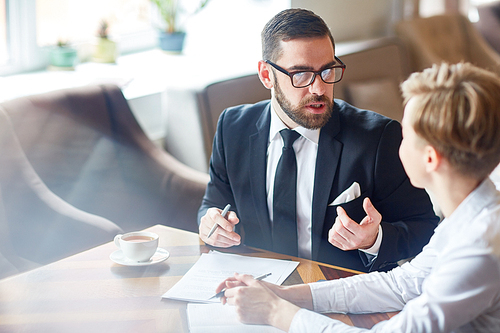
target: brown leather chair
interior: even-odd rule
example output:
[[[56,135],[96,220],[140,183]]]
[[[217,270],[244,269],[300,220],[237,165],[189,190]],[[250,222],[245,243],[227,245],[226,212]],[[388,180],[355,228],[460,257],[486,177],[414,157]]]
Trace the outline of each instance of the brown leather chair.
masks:
[[[448,14],[422,18],[401,21],[396,24],[395,31],[406,44],[408,48],[411,61],[412,71],[419,71],[432,66],[432,64],[444,62],[455,63],[463,61],[472,63],[478,66],[500,74],[500,57],[488,44],[481,35],[467,18],[461,15],[455,14]]]
[[[342,80],[335,85],[335,97],[342,99],[360,108],[374,111],[396,120],[401,121],[403,114],[403,100],[400,93],[399,86],[410,74],[408,56],[406,48],[398,37],[385,37],[374,39],[352,42],[339,43],[336,47],[336,54],[347,66]]]
[[[205,87],[201,92],[197,93],[197,98],[199,114],[202,128],[203,138],[207,158],[207,162],[211,156],[213,139],[215,135],[218,119],[223,110],[229,107],[236,106],[242,104],[251,104],[271,98],[270,91],[263,86],[257,74],[253,74],[213,83]]]
[[[51,92],[33,96],[23,97],[0,104],[10,116],[21,145],[28,159],[45,184],[57,195],[70,204],[80,209],[113,221],[125,231],[142,229],[158,223],[197,232],[197,212],[208,181],[208,175],[185,166],[151,141],[140,127],[120,89],[114,85],[93,85]],[[36,219],[36,215],[26,212],[26,217]]]

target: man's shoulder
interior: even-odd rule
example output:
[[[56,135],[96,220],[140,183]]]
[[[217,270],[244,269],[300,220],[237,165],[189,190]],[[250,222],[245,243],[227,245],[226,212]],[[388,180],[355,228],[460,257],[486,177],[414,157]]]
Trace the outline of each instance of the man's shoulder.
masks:
[[[344,101],[339,99],[335,99],[335,103],[341,117],[347,120],[356,120],[368,123],[379,124],[385,124],[389,122],[394,120],[390,118],[371,110],[361,109],[350,104]]]
[[[227,108],[224,112],[224,117],[229,117],[234,120],[237,120],[241,118],[249,118],[253,117],[258,118],[261,114],[270,104],[270,100],[266,100],[251,104],[244,104],[231,107]]]
[[[233,135],[247,133],[249,130],[253,132],[256,128],[262,128],[270,119],[270,100],[266,100],[253,104],[245,104],[227,108],[222,113],[219,118],[218,129],[228,131]]]
[[[358,108],[342,100],[336,99],[335,102],[335,106],[338,111],[340,125],[344,129],[348,128],[352,130],[356,129],[362,131],[374,131],[383,130],[388,127],[394,127],[399,130],[400,126],[399,122],[373,111]]]

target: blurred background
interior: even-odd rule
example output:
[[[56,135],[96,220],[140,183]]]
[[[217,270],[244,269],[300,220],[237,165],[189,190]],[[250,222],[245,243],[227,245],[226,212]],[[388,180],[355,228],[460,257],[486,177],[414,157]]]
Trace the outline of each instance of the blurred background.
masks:
[[[309,8],[326,20],[336,41],[336,55],[347,65],[344,77],[334,88],[336,97],[363,109],[372,110],[397,120],[402,118],[404,108],[398,85],[412,73],[444,61],[452,63],[467,61],[500,74],[500,0],[84,0],[0,0],[0,127],[0,264],[0,278],[54,261],[112,239],[120,227],[123,231],[140,230],[159,223],[191,231],[198,231],[196,214],[206,187],[213,139],[219,114],[227,107],[269,99],[270,94],[257,77],[257,64],[261,57],[260,33],[266,22],[281,10],[292,7]],[[500,189],[500,168],[492,176]],[[2,267],[2,255],[8,259]]]
[[[195,94],[212,83],[256,73],[257,63],[260,58],[260,32],[267,21],[280,10],[292,7],[308,8],[323,17],[330,27],[337,44],[394,36],[394,25],[403,20],[446,14],[461,14],[475,24],[480,20],[477,7],[499,0],[169,0],[0,0],[0,102],[24,96],[60,89],[91,84],[112,83],[120,86],[139,122],[151,139],[160,144],[182,162],[201,171],[207,171],[207,155],[199,162],[191,157],[206,154],[200,147],[201,136],[190,129],[191,122],[198,122]],[[167,18],[159,5],[176,7],[174,30],[183,33],[184,39],[181,51],[164,50],[161,39],[167,29]]]
[[[216,54],[222,58],[241,55],[242,48],[247,53],[258,56],[260,51],[260,31],[267,20],[280,10],[289,7],[299,7],[312,9],[326,20],[330,26],[337,42],[388,35],[394,22],[414,13],[416,5],[420,16],[429,16],[443,13],[455,6],[474,23],[479,19],[476,7],[493,0],[419,0],[225,0],[210,0],[202,10],[194,13],[201,0],[176,0],[181,8],[179,28],[187,32],[184,54]],[[107,20],[109,37],[116,41],[121,55],[158,47],[158,29],[164,28],[157,7],[149,0],[0,0],[0,76],[44,69],[49,63],[47,49],[61,41],[68,43],[77,48],[80,62],[90,61],[101,21]]]

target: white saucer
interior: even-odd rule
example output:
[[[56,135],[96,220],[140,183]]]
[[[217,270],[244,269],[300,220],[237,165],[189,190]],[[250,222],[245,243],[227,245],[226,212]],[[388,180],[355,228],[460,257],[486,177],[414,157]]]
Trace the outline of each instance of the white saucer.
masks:
[[[121,265],[130,266],[144,266],[151,265],[162,262],[169,258],[170,255],[168,251],[162,248],[157,248],[157,250],[150,260],[145,262],[137,262],[125,257],[122,251],[118,250],[114,252],[110,255],[110,259],[114,262]]]

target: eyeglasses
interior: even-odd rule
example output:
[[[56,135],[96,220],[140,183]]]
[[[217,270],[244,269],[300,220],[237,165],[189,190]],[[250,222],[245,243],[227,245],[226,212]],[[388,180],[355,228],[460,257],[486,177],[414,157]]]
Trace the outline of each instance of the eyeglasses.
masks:
[[[318,71],[303,71],[289,72],[281,67],[268,60],[264,61],[279,71],[290,77],[291,81],[293,87],[298,88],[304,88],[310,85],[314,82],[317,75],[321,77],[322,81],[328,84],[332,84],[338,82],[342,79],[346,66],[340,59],[335,56],[335,60],[341,65],[337,65]]]

